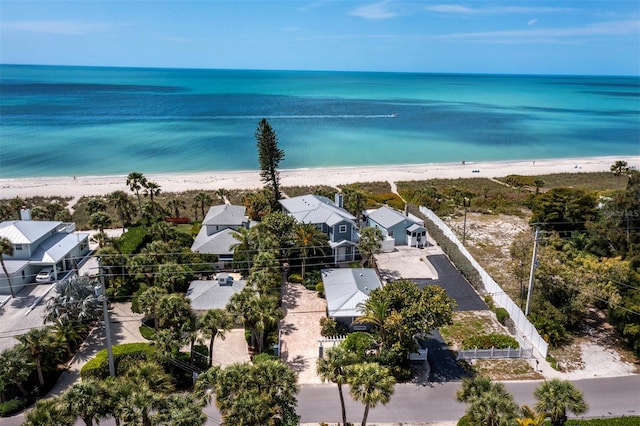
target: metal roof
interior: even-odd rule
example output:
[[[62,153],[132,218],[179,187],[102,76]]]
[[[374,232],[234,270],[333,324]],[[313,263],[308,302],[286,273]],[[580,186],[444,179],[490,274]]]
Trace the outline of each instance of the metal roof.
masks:
[[[30,244],[36,241],[46,235],[56,231],[63,223],[59,221],[24,221],[16,220],[14,221],[7,221],[0,223],[0,237],[5,237],[14,244]]]
[[[82,241],[89,239],[89,233],[73,233],[69,234],[65,233],[57,233],[50,238],[44,241],[35,251],[30,258],[30,261],[34,262],[55,263],[59,262],[62,259]]]
[[[340,268],[336,269],[325,269],[321,270],[329,315],[330,317],[355,317],[363,315],[359,306],[367,300],[371,291],[377,288],[381,287],[381,282],[375,271],[369,268]]]
[[[406,220],[410,220],[408,217],[398,211],[387,206],[383,206],[375,210],[371,210],[367,212],[367,216],[386,229],[390,228]]]
[[[344,209],[339,207],[332,201],[326,197],[310,194],[297,197],[283,199],[279,200],[280,203],[289,214],[296,218],[299,222],[316,224],[325,223],[330,226],[341,221],[348,221],[353,223],[356,217]]]
[[[202,226],[191,247],[192,251],[196,252],[221,255],[229,255],[234,253],[230,248],[232,245],[238,243],[238,240],[233,237],[233,233],[237,231],[230,228],[227,228],[221,231],[211,235],[207,235],[206,227]]]
[[[221,286],[217,280],[209,281],[196,280],[191,283],[186,293],[186,297],[191,300],[191,308],[195,310],[224,309],[228,303],[232,295],[241,292],[247,283],[244,280],[234,281],[232,285],[227,285]]]
[[[211,207],[208,212],[202,223],[204,225],[241,225],[249,220],[245,214],[246,208],[243,206],[225,204]]]

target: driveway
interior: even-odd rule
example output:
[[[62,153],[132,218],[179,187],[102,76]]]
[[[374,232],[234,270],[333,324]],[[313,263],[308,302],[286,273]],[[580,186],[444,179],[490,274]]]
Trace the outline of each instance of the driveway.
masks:
[[[320,319],[326,316],[326,300],[318,297],[315,291],[308,290],[300,284],[286,283],[283,290],[282,304],[285,314],[281,327],[281,359],[286,362],[298,375],[298,384],[305,384],[322,383],[316,373],[316,365],[319,354],[319,347],[318,340],[322,338],[321,334]]]
[[[438,279],[418,283],[419,285],[436,284],[444,288],[448,296],[456,300],[458,306],[453,310],[460,311],[484,310],[488,309],[488,307],[460,272],[455,268],[446,255],[442,254],[428,256],[428,261],[436,270],[438,275]]]

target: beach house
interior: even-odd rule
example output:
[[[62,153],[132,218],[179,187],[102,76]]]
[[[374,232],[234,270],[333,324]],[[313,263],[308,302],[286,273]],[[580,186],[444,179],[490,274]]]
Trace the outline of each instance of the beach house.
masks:
[[[321,274],[327,305],[327,312],[329,317],[348,326],[351,331],[364,330],[368,329],[367,324],[353,324],[354,320],[362,315],[361,304],[368,300],[370,292],[382,286],[381,282],[375,270],[370,268],[337,268],[335,269],[322,269]]]
[[[229,248],[239,241],[233,237],[233,233],[241,228],[249,228],[251,224],[250,219],[245,215],[246,209],[244,206],[240,206],[225,204],[211,207],[203,220],[201,228],[190,249],[194,252],[218,255],[218,266],[222,268],[230,266],[233,259],[233,251]]]
[[[427,243],[427,232],[423,221],[419,218],[410,214],[406,208],[403,213],[385,205],[377,209],[366,210],[363,214],[366,226],[378,228],[382,232],[384,239],[382,243],[381,251],[386,252],[393,251],[394,247],[398,245],[404,245],[412,247],[424,247]]]
[[[278,200],[284,211],[301,223],[309,223],[315,225],[323,232],[328,235],[329,245],[332,251],[335,263],[354,260],[356,255],[359,236],[356,218],[343,207],[343,194],[336,194],[335,202],[326,197],[315,195],[306,195]]]
[[[78,265],[89,253],[89,233],[75,232],[75,224],[56,221],[39,221],[31,220],[29,210],[24,208],[21,212],[21,220],[5,221],[0,224],[0,236],[9,240],[13,246],[13,252],[11,256],[4,254],[3,258],[7,274],[0,268],[0,295],[7,295],[11,293],[9,280],[14,293],[19,292],[26,284],[38,282],[51,282],[62,278],[69,272],[77,269]],[[36,280],[39,275],[40,279]]]

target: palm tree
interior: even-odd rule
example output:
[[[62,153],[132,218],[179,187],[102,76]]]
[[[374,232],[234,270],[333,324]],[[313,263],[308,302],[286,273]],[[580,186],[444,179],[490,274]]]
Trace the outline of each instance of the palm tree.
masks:
[[[165,394],[173,391],[174,387],[172,383],[172,377],[164,371],[163,367],[157,363],[152,361],[143,361],[129,368],[124,375],[130,382],[137,386],[147,385],[151,391]]]
[[[139,212],[140,216],[142,216],[142,210],[139,191],[147,185],[147,181],[143,174],[138,172],[131,172],[127,177],[126,183],[129,187],[131,191],[135,193],[138,202]]]
[[[76,383],[69,388],[62,396],[62,410],[69,415],[79,417],[85,422],[86,426],[92,426],[94,421],[99,421],[100,418],[105,416],[107,412],[104,401],[108,400],[108,396],[98,381],[94,380],[89,380]]]
[[[104,228],[109,226],[113,222],[110,216],[104,212],[95,212],[90,217],[90,226],[94,229],[98,230],[100,233],[104,233]]]
[[[87,277],[75,277],[57,283],[55,296],[47,300],[46,309],[46,321],[53,321],[60,319],[72,321],[89,322],[99,317],[102,313],[102,303],[95,293],[96,281]]]
[[[11,297],[15,297],[13,289],[11,284],[10,277],[5,264],[4,259],[5,256],[9,257],[13,256],[14,252],[14,245],[10,240],[5,237],[0,237],[0,262],[10,290]]]
[[[28,392],[25,388],[25,384],[33,371],[33,364],[29,359],[29,355],[26,349],[23,345],[17,345],[12,348],[0,352],[0,382],[10,383],[14,383],[23,396],[27,396]]]
[[[539,413],[532,408],[527,405],[523,405],[520,410],[520,416],[517,420],[518,426],[544,426],[545,420],[545,413]]]
[[[151,181],[147,181],[144,187],[144,195],[149,197],[152,209],[152,213],[155,215],[156,209],[155,197],[160,194],[161,190],[160,186],[157,182]]]
[[[588,405],[584,400],[582,392],[574,386],[571,382],[558,379],[543,382],[533,393],[538,402],[535,407],[537,411],[546,413],[553,425],[564,425],[567,419],[567,410],[576,415],[583,414],[588,411]]]
[[[357,358],[353,352],[349,352],[340,346],[335,346],[327,351],[324,358],[318,359],[317,366],[317,372],[323,382],[328,381],[337,384],[341,406],[341,412],[343,421],[343,425],[347,425],[346,415],[346,411],[343,393],[342,386],[348,382],[348,367],[356,362]]]
[[[380,253],[381,247],[381,243],[383,239],[383,235],[380,229],[367,226],[360,231],[360,238],[358,244],[358,249],[362,256],[361,268],[363,267],[365,262],[368,261],[370,266],[373,266],[374,254]]]
[[[154,329],[158,331],[159,325],[158,310],[158,303],[162,297],[168,294],[166,290],[162,288],[153,286],[155,287],[150,287],[142,293],[140,295],[138,298],[138,304],[140,311],[147,316],[151,316],[154,321]]]
[[[110,205],[116,209],[122,225],[123,233],[125,230],[126,223],[131,221],[133,207],[129,198],[127,194],[123,191],[115,191],[108,195],[108,200]]]
[[[227,201],[226,198],[229,194],[229,193],[226,189],[222,188],[218,189],[215,193],[216,195],[224,205]]]
[[[366,363],[355,364],[349,368],[348,379],[350,387],[350,394],[356,400],[365,404],[365,408],[362,422],[362,426],[366,426],[367,419],[370,407],[374,408],[379,403],[385,404],[389,402],[394,390],[395,380],[388,368],[375,363],[366,362]]]
[[[87,202],[87,209],[90,215],[97,212],[102,211],[102,212],[106,211],[107,207],[106,203],[100,198],[92,197]]]
[[[230,330],[233,324],[230,316],[222,309],[210,309],[200,318],[199,325],[199,329],[208,336],[210,340],[209,349],[209,358],[208,365],[211,369],[213,358],[213,349],[214,339],[218,336],[224,341],[226,331]]]
[[[24,426],[72,426],[75,422],[75,417],[64,412],[61,407],[61,399],[53,398],[51,399],[42,399],[37,401],[34,407],[26,413],[25,420],[22,424]]]
[[[491,426],[498,426],[506,424],[514,424],[517,417],[518,406],[515,402],[510,394],[504,395],[494,387],[491,391],[483,393],[479,396],[472,398],[466,413],[472,424]]]
[[[482,376],[476,376],[472,378],[464,378],[462,382],[462,388],[456,392],[456,399],[460,402],[468,402],[472,399],[490,391],[495,386],[501,387],[501,384],[493,384],[490,379]]]
[[[306,259],[310,253],[315,255],[320,250],[328,245],[328,236],[320,230],[314,225],[310,223],[300,223],[295,226],[293,234],[294,248],[300,252],[302,258],[301,275],[304,280]]]
[[[368,324],[374,327],[378,336],[378,345],[383,345],[386,341],[386,336],[387,332],[386,327],[386,321],[390,314],[390,304],[388,300],[380,298],[373,298],[369,297],[364,303],[360,303],[358,306],[362,312],[362,315],[354,320],[354,324]]]
[[[173,198],[167,202],[167,208],[172,209],[176,218],[180,217],[180,210],[182,207],[182,209],[186,208],[186,204],[184,200],[177,198]]]
[[[625,173],[629,172],[629,167],[627,162],[626,161],[618,160],[613,165],[612,164],[610,169],[616,177],[617,179],[617,186],[619,189],[620,183],[620,176]]]
[[[72,346],[82,339],[83,332],[87,329],[84,324],[68,319],[57,318],[55,321],[54,326],[55,333],[58,338],[65,343],[67,354],[70,357],[73,353]]]
[[[195,195],[194,199],[194,203],[201,208],[202,216],[203,221],[205,217],[205,207],[210,205],[212,203],[212,199],[210,195],[204,192],[199,192]]]
[[[186,426],[191,426],[202,425],[206,423],[207,417],[202,410],[203,407],[201,402],[197,400],[191,395],[177,395],[173,394],[165,398],[160,399],[157,411],[152,417],[152,424],[157,425]]]
[[[45,354],[55,353],[57,351],[59,343],[52,332],[50,327],[44,328],[35,328],[24,334],[16,337],[31,355],[34,361],[40,386],[44,386],[44,380],[42,364],[43,356]]]
[[[229,251],[233,251],[233,261],[236,266],[242,270],[251,268],[251,260],[255,242],[256,242],[255,233],[249,229],[245,228],[240,228],[236,231],[232,231],[231,234],[234,239],[239,242],[233,244],[229,247]]]

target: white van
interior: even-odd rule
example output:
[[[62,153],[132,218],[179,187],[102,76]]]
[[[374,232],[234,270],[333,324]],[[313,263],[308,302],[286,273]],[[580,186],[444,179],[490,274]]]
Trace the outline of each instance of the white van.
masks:
[[[36,276],[36,282],[44,283],[51,282],[54,280],[54,274],[53,267],[49,266],[48,267],[42,268],[38,274]]]

